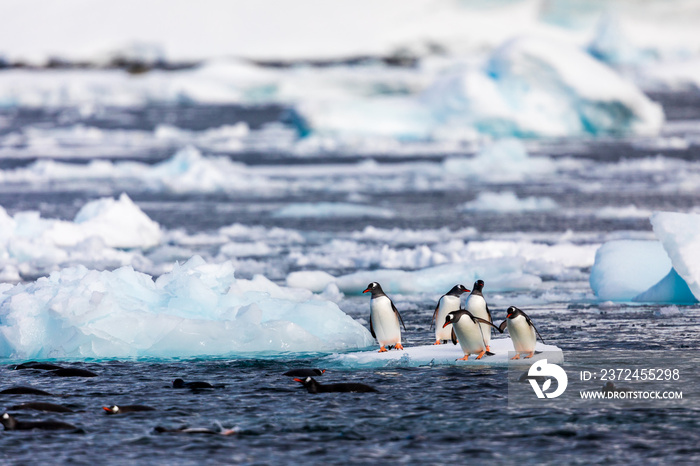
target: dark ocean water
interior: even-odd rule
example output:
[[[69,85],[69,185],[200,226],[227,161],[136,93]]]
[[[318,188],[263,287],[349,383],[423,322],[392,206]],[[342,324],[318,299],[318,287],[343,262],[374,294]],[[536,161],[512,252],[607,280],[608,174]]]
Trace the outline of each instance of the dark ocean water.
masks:
[[[0,431],[0,461],[4,464],[358,464],[362,463],[465,464],[480,462],[499,464],[592,464],[596,463],[695,464],[700,463],[700,408],[693,394],[700,388],[696,376],[700,306],[624,306],[579,299],[553,301],[527,308],[545,340],[563,349],[566,367],[598,356],[603,362],[620,350],[639,352],[642,364],[654,353],[676,360],[684,372],[677,385],[687,396],[677,403],[562,405],[523,404],[513,407],[508,398],[508,369],[501,366],[435,366],[412,368],[347,369],[330,363],[326,355],[283,355],[272,358],[241,357],[209,360],[66,361],[61,363],[98,372],[95,378],[58,378],[37,370],[13,370],[13,361],[0,361],[0,389],[29,385],[57,395],[40,399],[69,406],[75,413],[43,413],[8,409],[15,404],[40,400],[34,395],[0,395],[0,405],[21,420],[61,420],[78,426],[79,432]],[[390,206],[402,215],[392,219],[262,219],[250,206],[284,201],[315,202],[333,200],[333,194],[304,192],[282,199],[206,194],[129,193],[150,217],[167,229],[182,228],[193,234],[237,223],[313,231],[321,236],[372,225],[387,228],[464,228],[467,215],[445,215],[443,211],[477,195],[478,189],[467,186],[460,192],[363,193],[366,202]],[[281,108],[196,107],[154,108],[125,110],[84,120],[66,110],[60,113],[63,124],[85,123],[96,127],[151,130],[162,121],[194,131],[246,119],[253,129],[280,118]],[[602,192],[572,191],[548,184],[500,184],[490,189],[514,190],[518,195],[554,195],[562,207],[595,207],[607,202],[623,206],[634,200],[640,208],[673,210],[698,204],[697,195],[655,191],[653,177],[631,187],[626,179],[608,183]],[[563,217],[547,213],[484,214],[471,214],[468,221],[482,233],[496,232],[561,233],[569,229],[594,235],[620,230],[647,232],[651,229],[646,218]],[[35,187],[27,191],[2,189],[0,203],[10,212],[37,210],[47,217],[71,219],[85,200],[104,196],[103,192]],[[312,395],[281,373],[293,367],[327,367],[321,382],[353,381],[374,385],[379,393],[335,393]],[[406,325],[405,345],[430,344],[429,319],[435,304],[430,297],[418,295],[399,298]],[[575,156],[595,160],[646,157],[655,153],[625,141],[588,141]],[[7,133],[31,125],[57,125],[58,112],[20,110],[5,114]],[[232,156],[246,163],[323,164],[329,160],[321,156],[313,162],[289,155],[249,152]],[[670,118],[698,118],[698,111],[679,96],[659,95]],[[157,433],[156,426],[236,429],[235,435]],[[340,303],[341,308],[356,319],[368,319],[368,297],[350,297]],[[196,392],[169,388],[176,377],[224,385],[220,388]],[[116,404],[147,404],[156,411],[107,416],[101,407]],[[562,285],[574,296],[591,295],[585,280]],[[144,151],[130,159],[155,161],[171,155],[172,151]],[[2,170],[29,164],[32,159],[2,159]],[[697,145],[673,153],[682,160],[696,157]],[[501,293],[498,302],[517,301],[521,295]],[[273,279],[282,281],[289,269],[281,269]],[[496,321],[503,319],[503,308],[495,307]],[[545,277],[545,286],[557,280]]]

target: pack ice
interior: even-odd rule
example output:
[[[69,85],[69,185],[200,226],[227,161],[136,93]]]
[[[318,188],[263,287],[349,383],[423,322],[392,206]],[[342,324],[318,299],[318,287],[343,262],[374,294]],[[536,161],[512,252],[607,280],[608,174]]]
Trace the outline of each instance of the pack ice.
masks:
[[[644,241],[620,240],[607,242],[598,249],[590,277],[590,285],[599,299],[614,301],[628,301],[685,304],[698,302],[700,298],[700,215],[696,214],[664,212],[654,212],[650,219],[653,229],[658,241]]]
[[[68,358],[188,357],[233,355],[255,353],[257,357],[288,352],[325,352],[366,348],[374,343],[369,331],[340,310],[336,304],[313,295],[310,291],[280,287],[260,275],[250,280],[236,279],[231,263],[211,264],[196,256],[156,280],[127,266],[111,271],[89,270],[83,266],[67,268],[28,284],[0,285],[0,357],[21,359]]]

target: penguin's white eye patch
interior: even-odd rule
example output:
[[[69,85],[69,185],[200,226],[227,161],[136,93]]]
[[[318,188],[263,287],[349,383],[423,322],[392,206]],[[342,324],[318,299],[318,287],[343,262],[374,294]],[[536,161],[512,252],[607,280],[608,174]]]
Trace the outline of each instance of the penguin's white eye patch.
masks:
[[[9,418],[9,414],[8,413],[4,413],[3,416],[4,419],[8,419]]]

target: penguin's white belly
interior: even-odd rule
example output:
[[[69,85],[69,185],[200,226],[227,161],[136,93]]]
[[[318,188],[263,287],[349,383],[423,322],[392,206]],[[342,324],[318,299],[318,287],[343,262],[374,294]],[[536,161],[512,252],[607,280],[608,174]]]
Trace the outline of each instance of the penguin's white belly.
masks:
[[[466,302],[466,309],[473,315],[488,321],[490,321],[485,300],[483,296],[475,295],[469,295],[469,296]],[[478,323],[481,327],[486,345],[490,345],[491,335],[491,328],[488,324]]]
[[[460,307],[460,298],[455,296],[449,296],[445,295],[439,300],[438,311],[435,322],[435,332],[436,340],[451,340],[452,323],[443,328],[446,319],[446,315],[450,312],[458,310]]]
[[[536,340],[536,336],[534,328],[528,324],[526,318],[520,315],[512,319],[507,319],[507,328],[513,343],[515,351],[519,353],[529,353],[535,351]]]
[[[398,316],[393,310],[391,302],[387,296],[381,296],[380,297],[371,299],[370,304],[372,327],[376,336],[377,340],[381,346],[390,345],[394,345],[401,342],[401,334],[399,324]]]
[[[479,353],[485,350],[484,340],[480,328],[479,324],[475,323],[467,316],[463,316],[454,324],[453,324],[458,341],[465,355]]]

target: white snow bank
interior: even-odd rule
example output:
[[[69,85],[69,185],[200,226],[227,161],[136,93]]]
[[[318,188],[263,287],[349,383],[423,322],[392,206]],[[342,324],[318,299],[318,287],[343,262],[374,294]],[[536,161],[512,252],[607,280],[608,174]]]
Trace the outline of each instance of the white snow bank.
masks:
[[[464,356],[460,346],[449,343],[444,345],[405,346],[404,350],[393,350],[383,353],[379,353],[375,350],[331,355],[326,358],[330,365],[338,365],[342,367],[362,368],[381,367],[415,367],[431,365],[530,365],[536,361],[545,358],[550,362],[559,363],[563,362],[563,353],[561,349],[553,345],[546,345],[538,341],[536,347],[536,351],[544,353],[537,354],[530,359],[509,360],[515,353],[511,338],[493,338],[490,344],[491,352],[496,353],[492,356],[485,356],[480,360],[476,360],[476,355],[471,355],[467,361],[456,361]]]
[[[683,304],[700,301],[700,227],[700,215],[695,214],[664,212],[654,212],[650,218],[655,234],[660,241],[613,241],[603,244],[596,254],[595,263],[591,271],[590,280],[591,287],[600,299],[619,301],[661,302]]]
[[[322,352],[366,348],[374,341],[366,329],[340,310],[334,303],[315,297],[310,291],[279,287],[260,275],[250,280],[235,279],[232,264],[209,264],[197,256],[156,280],[129,267],[100,272],[80,266],[66,269],[26,285],[0,287],[0,357],[22,359],[45,358],[65,358],[184,357],[245,354],[272,355],[289,352]]]

